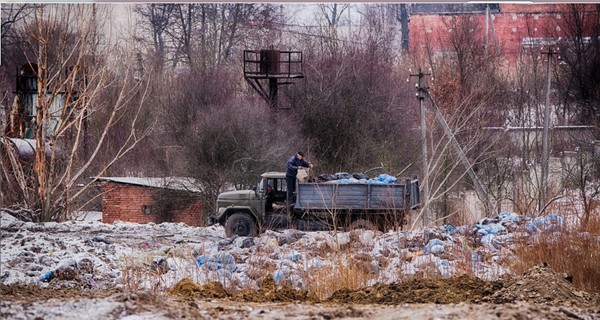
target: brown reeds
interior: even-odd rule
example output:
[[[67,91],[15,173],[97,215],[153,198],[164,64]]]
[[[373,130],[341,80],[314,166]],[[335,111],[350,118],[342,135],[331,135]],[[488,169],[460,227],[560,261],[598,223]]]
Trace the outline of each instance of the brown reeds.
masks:
[[[515,272],[521,273],[535,265],[545,262],[557,272],[563,272],[572,276],[573,284],[577,289],[589,292],[600,292],[600,217],[595,217],[586,224],[580,223],[573,228],[551,229],[553,230],[543,229],[527,238],[520,239],[515,249],[515,253],[519,258],[519,262],[514,265]]]

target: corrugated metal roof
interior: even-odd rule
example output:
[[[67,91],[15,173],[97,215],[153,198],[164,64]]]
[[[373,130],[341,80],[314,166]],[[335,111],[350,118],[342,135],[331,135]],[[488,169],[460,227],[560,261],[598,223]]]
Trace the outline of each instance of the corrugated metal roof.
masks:
[[[101,177],[97,180],[103,181],[134,185],[149,187],[195,192],[200,192],[200,183],[193,178],[185,177]]]

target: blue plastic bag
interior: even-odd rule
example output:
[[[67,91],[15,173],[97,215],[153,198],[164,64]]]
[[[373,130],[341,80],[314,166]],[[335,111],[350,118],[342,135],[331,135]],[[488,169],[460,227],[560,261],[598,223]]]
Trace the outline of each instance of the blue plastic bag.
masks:
[[[488,224],[484,224],[486,225],[478,224],[474,225],[477,229],[477,233],[482,236],[490,234],[497,234],[502,232],[506,230],[502,225],[495,223],[492,223]]]
[[[282,270],[277,270],[275,273],[273,278],[275,283],[278,283],[284,280],[285,280],[285,275]]]
[[[441,232],[446,233],[455,233],[459,230],[457,228],[449,224],[444,224],[446,225],[442,225],[441,230]]]
[[[216,270],[225,269],[231,272],[233,272],[237,269],[234,256],[229,253],[216,253],[218,254],[206,255],[197,256],[196,261],[199,267],[201,267],[204,265],[210,270]]]
[[[391,184],[396,182],[397,180],[397,178],[393,176],[391,176],[387,174],[380,174],[376,179],[376,180],[384,183],[387,183]]]
[[[511,222],[516,223],[520,221],[520,217],[517,214],[506,212],[507,211],[503,211],[499,213],[499,216],[503,223],[507,222]]]
[[[52,280],[55,276],[55,273],[52,271],[47,271],[47,272],[43,274],[40,278],[41,281],[44,282],[48,282]]]
[[[543,216],[538,217],[532,220],[526,227],[531,234],[539,229],[551,230],[555,230],[559,229],[563,227],[564,221],[562,217],[554,213],[550,213],[549,215]]]
[[[434,253],[443,253],[444,251],[444,247],[445,243],[439,239],[431,239],[423,249],[423,250],[425,254]]]

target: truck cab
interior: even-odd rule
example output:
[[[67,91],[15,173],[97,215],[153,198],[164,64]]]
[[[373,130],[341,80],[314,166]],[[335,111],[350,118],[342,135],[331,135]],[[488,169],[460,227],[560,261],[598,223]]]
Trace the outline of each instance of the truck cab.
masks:
[[[267,172],[262,174],[260,182],[255,186],[248,190],[240,190],[224,192],[219,195],[217,199],[217,210],[215,215],[209,218],[211,223],[218,223],[224,226],[228,237],[233,236],[235,234],[239,236],[256,236],[261,229],[268,227],[286,227],[287,219],[285,204],[287,195],[287,188],[284,172]]]

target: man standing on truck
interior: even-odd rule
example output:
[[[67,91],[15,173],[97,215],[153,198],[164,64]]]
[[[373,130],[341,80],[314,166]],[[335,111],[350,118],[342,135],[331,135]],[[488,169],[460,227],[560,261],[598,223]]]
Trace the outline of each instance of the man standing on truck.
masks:
[[[289,207],[295,200],[294,195],[298,170],[301,167],[311,168],[313,167],[311,163],[303,159],[304,155],[303,151],[298,151],[296,155],[290,157],[286,164],[286,172],[287,194],[287,202]]]

